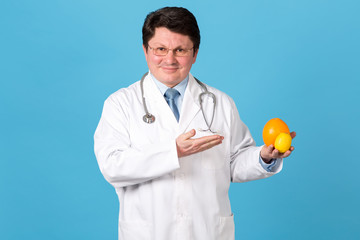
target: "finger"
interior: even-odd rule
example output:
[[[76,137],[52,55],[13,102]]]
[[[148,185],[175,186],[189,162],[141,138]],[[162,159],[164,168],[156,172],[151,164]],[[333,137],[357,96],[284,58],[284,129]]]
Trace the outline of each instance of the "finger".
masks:
[[[215,139],[208,142],[204,143],[203,144],[199,146],[199,148],[198,152],[206,150],[211,148],[222,143],[222,139],[220,137],[219,139]]]
[[[187,139],[191,139],[190,138],[195,136],[196,134],[196,133],[195,129],[194,129],[190,130],[190,131],[185,133],[182,135],[185,140]]]
[[[224,138],[222,136],[218,136],[214,135],[216,136],[209,136],[201,138],[200,140],[198,139],[194,140],[196,141],[192,147],[194,152],[198,152],[206,150],[211,148],[215,146],[216,145],[220,144]]]
[[[265,144],[261,150],[261,157],[264,159],[269,159],[267,160],[271,159],[273,154],[272,153],[274,149],[274,147],[272,144],[268,146],[266,145]]]
[[[278,149],[274,148],[274,149],[271,154],[273,159],[274,158],[277,159],[275,158],[280,158],[282,155],[279,151]]]
[[[210,142],[211,141],[221,139],[219,140],[223,140],[225,138],[219,135],[209,135],[211,136],[206,136],[199,138],[195,139],[195,144],[199,146]]]
[[[289,149],[288,151],[287,151],[283,154],[282,158],[286,158],[286,157],[290,156],[291,152]]]
[[[274,148],[273,144],[272,144],[268,146],[266,150],[266,152],[270,155],[272,155],[275,148]]]
[[[285,158],[291,155],[292,151],[294,151],[294,147],[292,145],[291,148],[287,151],[284,153],[282,157]]]
[[[292,138],[293,140],[296,136],[296,132],[291,132],[290,135]]]

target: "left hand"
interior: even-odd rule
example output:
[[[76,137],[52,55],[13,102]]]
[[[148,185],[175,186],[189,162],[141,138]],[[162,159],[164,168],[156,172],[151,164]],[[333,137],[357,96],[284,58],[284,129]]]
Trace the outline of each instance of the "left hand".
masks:
[[[195,129],[192,129],[192,130],[186,133],[182,134],[176,139],[176,143],[178,156],[179,158],[209,149],[217,145],[222,143],[224,137],[219,135],[213,135],[201,137],[196,139],[192,139],[196,134],[196,133]]]
[[[283,158],[289,157],[293,150],[294,152],[294,147],[292,146],[291,145],[290,149],[283,153],[280,153],[272,144],[269,146],[264,145],[260,152],[260,155],[264,162],[267,163],[271,162],[272,159]],[[296,134],[296,132],[291,132],[290,135],[293,138],[291,139],[295,138]]]

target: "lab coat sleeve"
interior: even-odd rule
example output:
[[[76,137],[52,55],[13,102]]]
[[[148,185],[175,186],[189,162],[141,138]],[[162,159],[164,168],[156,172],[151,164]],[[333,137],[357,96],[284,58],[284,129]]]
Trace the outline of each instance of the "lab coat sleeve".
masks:
[[[173,171],[180,167],[179,164],[175,140],[160,142],[143,146],[141,149],[135,149],[131,145],[127,113],[119,102],[115,98],[109,97],[105,102],[102,115],[94,136],[94,149],[100,170],[106,180],[116,188],[142,183],[164,175]]]
[[[261,165],[259,161],[261,147],[256,147],[255,142],[251,135],[249,130],[245,124],[241,120],[237,109],[235,103],[231,100],[232,107],[231,118],[231,123],[232,133],[230,146],[231,148],[230,156],[231,160],[231,180],[234,182],[245,182],[264,178],[269,177],[281,171],[282,167],[282,159],[278,159],[279,163],[277,168],[273,171],[269,172],[264,169]]]

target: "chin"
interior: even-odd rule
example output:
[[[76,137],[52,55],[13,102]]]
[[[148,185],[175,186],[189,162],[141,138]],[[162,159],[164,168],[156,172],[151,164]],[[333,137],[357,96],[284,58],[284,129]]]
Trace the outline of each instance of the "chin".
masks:
[[[183,80],[179,75],[175,75],[163,74],[161,77],[161,79],[157,79],[160,81],[164,83],[164,84],[170,86],[168,85],[174,86],[181,82]],[[185,80],[185,77],[184,78]]]

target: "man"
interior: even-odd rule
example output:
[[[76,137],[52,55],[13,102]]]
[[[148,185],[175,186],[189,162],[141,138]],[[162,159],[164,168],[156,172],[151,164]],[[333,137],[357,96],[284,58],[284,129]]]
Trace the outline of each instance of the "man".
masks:
[[[124,240],[171,240],[175,239],[184,240],[190,239],[203,240],[234,240],[234,222],[228,195],[230,182],[244,182],[269,177],[279,172],[282,167],[282,158],[289,156],[294,148],[282,154],[271,146],[256,147],[248,129],[240,119],[236,106],[230,97],[214,88],[197,82],[189,72],[197,57],[200,41],[200,33],[195,17],[185,8],[167,7],[150,13],[145,20],[143,28],[143,49],[150,72],[141,81],[115,92],[105,102],[102,116],[95,134],[95,151],[100,169],[106,180],[115,187],[120,203],[119,226],[119,239]],[[200,94],[207,91],[215,95],[206,94],[199,99]]]

